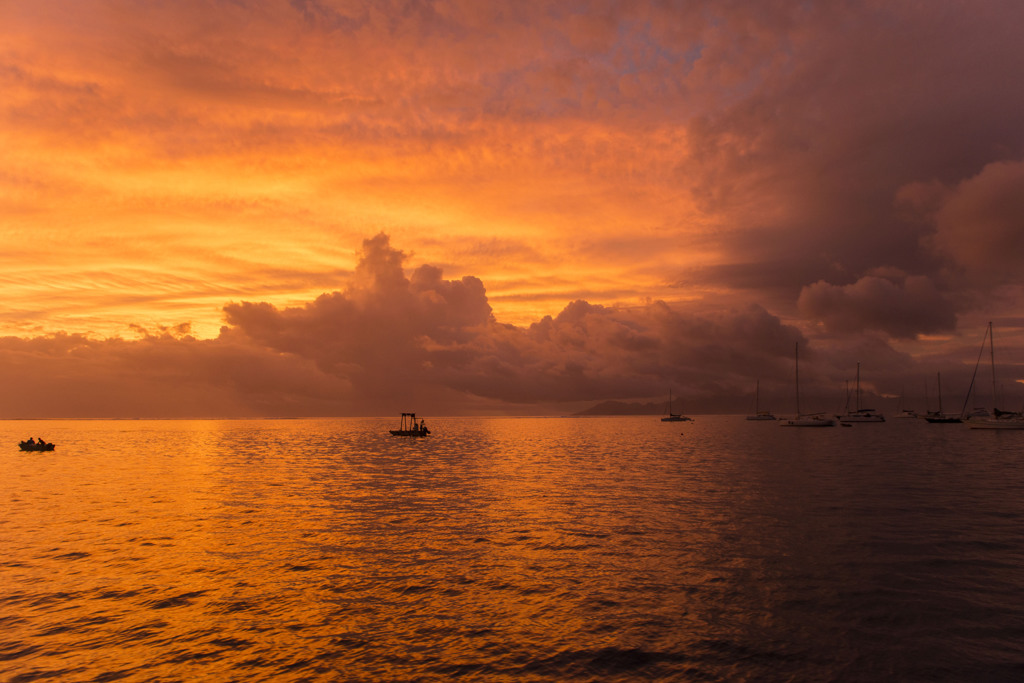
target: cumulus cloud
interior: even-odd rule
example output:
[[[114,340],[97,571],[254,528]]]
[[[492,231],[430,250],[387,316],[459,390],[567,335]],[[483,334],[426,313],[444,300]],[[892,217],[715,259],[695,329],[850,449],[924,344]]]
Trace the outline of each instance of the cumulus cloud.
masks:
[[[574,401],[652,396],[675,384],[681,391],[707,395],[737,390],[759,372],[782,375],[780,359],[789,359],[793,343],[803,336],[757,305],[709,317],[683,314],[662,303],[630,308],[605,307],[580,300],[570,303],[559,313],[522,328],[497,322],[491,314],[482,283],[477,278],[445,281],[439,268],[421,265],[407,279],[401,267],[403,256],[383,234],[366,241],[355,281],[344,291],[326,294],[304,307],[280,310],[267,304],[235,303],[225,309],[233,330],[274,351],[291,353],[310,360],[324,371],[346,377],[360,395],[376,400],[396,391],[415,391],[434,386],[489,399],[510,402]]]
[[[976,175],[963,181],[949,191],[934,217],[935,223],[934,246],[950,256],[955,262],[967,270],[971,279],[987,284],[1024,283],[1024,273],[1021,268],[1024,258],[1024,161],[989,163]]]
[[[404,253],[390,247],[389,238],[381,234],[364,242],[363,253],[352,282],[345,291],[329,293],[302,307],[279,309],[269,304],[246,302],[226,305],[225,312],[228,323],[257,343],[273,350],[290,353],[314,361],[323,371],[351,378],[369,398],[391,395],[422,379],[422,367],[428,360],[428,349],[432,346],[449,346],[463,343],[491,321],[491,312],[481,280],[468,276],[457,281],[443,280],[441,269],[428,265],[419,266],[408,279],[403,270]]]
[[[851,284],[839,286],[819,281],[803,289],[798,300],[798,305],[802,313],[812,319],[823,322],[829,331],[840,333],[860,333],[866,330],[879,330],[895,338],[915,338],[918,334],[951,331],[955,327],[956,317],[952,303],[935,286],[926,276],[908,276],[899,281],[877,276],[866,276]]]
[[[482,281],[472,276],[445,280],[442,269],[426,264],[405,272],[406,254],[392,247],[388,235],[380,234],[364,242],[358,266],[345,287],[300,306],[280,308],[265,302],[241,302],[225,305],[226,324],[216,339],[196,340],[186,323],[153,331],[137,326],[138,340],[98,339],[62,334],[26,339],[0,338],[0,382],[23,389],[0,400],[5,414],[36,416],[195,416],[389,414],[416,404],[456,412],[481,409],[501,412],[516,404],[570,405],[608,399],[648,399],[665,395],[668,390],[705,408],[748,393],[754,376],[766,378],[764,386],[788,383],[793,343],[807,341],[795,330],[756,304],[707,316],[684,312],[660,302],[629,308],[608,307],[578,300],[526,327],[497,322],[492,314]]]
[[[97,339],[61,334],[29,339],[0,338],[0,381],[22,389],[0,398],[4,414],[34,416],[150,416],[387,415],[409,409],[439,413],[523,411],[525,405],[548,411],[610,399],[647,401],[665,396],[670,388],[689,411],[742,410],[757,378],[764,396],[791,397],[794,344],[799,344],[806,369],[802,388],[808,397],[838,401],[839,387],[857,360],[867,360],[874,378],[866,383],[892,392],[915,373],[913,361],[878,336],[847,334],[843,342],[823,347],[757,304],[702,312],[658,301],[631,307],[603,306],[579,299],[527,326],[504,324],[493,317],[482,280],[469,276],[450,280],[434,265],[405,269],[406,256],[382,233],[364,241],[358,265],[344,287],[300,306],[278,307],[266,302],[239,302],[225,305],[226,324],[216,339],[195,339],[186,324],[139,331],[139,340]],[[939,313],[950,309],[930,282],[889,269],[842,288],[822,283],[806,288],[800,304],[835,332],[882,330],[897,338],[952,324]]]

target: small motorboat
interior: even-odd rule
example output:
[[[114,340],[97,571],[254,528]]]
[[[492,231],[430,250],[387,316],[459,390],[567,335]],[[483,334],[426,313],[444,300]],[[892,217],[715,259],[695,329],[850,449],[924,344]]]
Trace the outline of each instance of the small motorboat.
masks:
[[[42,440],[37,441],[30,439],[26,441],[19,442],[19,446],[22,451],[55,451],[55,443],[48,443]]]
[[[417,420],[415,413],[402,413],[399,430],[389,430],[391,435],[398,436],[405,436],[420,437],[427,436],[431,432],[426,428],[424,419]]]

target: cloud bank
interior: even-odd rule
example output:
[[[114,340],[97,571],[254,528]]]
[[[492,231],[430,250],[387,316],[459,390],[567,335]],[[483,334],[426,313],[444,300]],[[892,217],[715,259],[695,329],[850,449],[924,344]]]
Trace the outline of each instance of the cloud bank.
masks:
[[[344,290],[327,293],[302,306],[279,308],[264,302],[234,302],[224,307],[226,323],[216,339],[198,340],[184,327],[147,332],[138,340],[94,340],[78,335],[0,339],[4,383],[24,390],[8,394],[3,409],[10,416],[217,416],[386,414],[407,409],[410,402],[444,411],[529,411],[528,406],[571,405],[610,398],[626,399],[660,397],[674,386],[677,394],[694,400],[749,392],[750,378],[760,372],[787,378],[793,344],[805,341],[799,331],[757,306],[710,316],[685,315],[662,302],[625,310],[574,301],[558,314],[525,327],[499,323],[491,313],[482,281],[470,276],[447,281],[439,268],[423,264],[406,275],[403,253],[391,246],[386,234],[367,239],[353,277]]]
[[[391,247],[386,234],[364,241],[364,251],[353,282],[345,291],[326,294],[304,307],[279,309],[266,304],[234,303],[224,308],[231,333],[243,336],[266,350],[294,355],[310,361],[327,374],[344,377],[360,397],[376,403],[395,395],[425,393],[437,386],[464,395],[510,403],[575,402],[611,398],[631,398],[662,394],[673,384],[697,388],[704,393],[721,392],[755,368],[769,366],[788,354],[801,335],[757,306],[705,319],[683,315],[661,302],[630,309],[609,308],[580,300],[570,303],[555,317],[548,316],[525,328],[497,322],[492,315],[482,282],[473,277],[444,281],[441,270],[424,264],[406,277],[402,268],[403,254]]]
[[[804,288],[799,297],[798,306],[807,317],[821,321],[831,333],[860,333],[866,330],[879,330],[894,338],[911,339],[922,333],[951,332],[955,327],[956,319],[953,306],[928,278],[920,276],[904,277],[900,283],[884,277],[866,276],[851,285],[839,286],[820,281]]]
[[[570,412],[602,400],[663,400],[670,388],[689,412],[743,411],[755,383],[780,406],[792,401],[793,348],[801,346],[804,401],[822,403],[824,409],[839,409],[843,384],[859,359],[866,358],[865,390],[894,397],[908,381],[917,385],[924,367],[877,335],[853,335],[825,344],[811,342],[799,329],[756,305],[710,312],[690,311],[659,301],[636,307],[609,307],[578,300],[526,327],[499,322],[493,315],[482,280],[471,276],[445,280],[442,269],[426,264],[406,270],[407,256],[383,232],[364,241],[354,273],[344,287],[299,306],[280,307],[264,302],[235,302],[224,306],[225,323],[216,339],[196,339],[187,325],[150,331],[139,328],[140,338],[95,340],[79,335],[0,339],[0,381],[22,390],[6,394],[0,407],[8,416],[149,417],[388,415],[411,409],[434,414]],[[807,289],[800,302],[835,331],[883,327],[896,337],[930,325],[945,329],[951,315],[927,281],[888,273],[839,288],[821,282]],[[937,313],[922,317],[929,304],[936,304]]]
[[[146,376],[167,393],[180,376],[220,397],[227,412],[262,413],[288,395],[282,411],[341,412],[395,410],[388,397],[412,391],[453,406],[656,396],[673,384],[702,397],[737,395],[759,375],[782,394],[791,344],[802,340],[825,393],[860,358],[880,371],[963,365],[989,319],[997,322],[1007,364],[1024,345],[1024,284],[1020,278],[1024,91],[1006,86],[1024,72],[1024,5],[1006,0],[806,3],[798,0],[597,3],[363,2],[316,0],[133,2],[39,0],[4,4],[0,24],[0,216],[0,333],[17,362],[2,372],[35,367],[49,381],[86,391],[53,348],[110,371],[92,384],[114,400]],[[227,348],[261,369],[248,378],[211,359]],[[182,391],[179,411],[209,412],[216,401]],[[390,236],[387,244],[371,243],[355,258],[351,246],[380,232]],[[150,359],[181,370],[124,372]],[[155,333],[130,343],[132,324]],[[268,383],[240,390],[256,377],[285,377]]]

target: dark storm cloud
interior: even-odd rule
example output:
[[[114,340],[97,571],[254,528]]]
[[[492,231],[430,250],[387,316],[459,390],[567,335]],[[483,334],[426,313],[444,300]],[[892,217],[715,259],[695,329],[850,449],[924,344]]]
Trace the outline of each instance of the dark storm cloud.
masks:
[[[867,330],[879,330],[895,338],[913,338],[922,333],[947,332],[955,329],[956,319],[952,305],[928,278],[918,276],[905,278],[901,283],[880,277],[867,276],[847,286],[837,286],[821,281],[804,288],[799,297],[798,306],[807,317],[822,321],[830,332],[849,333],[861,333]]]
[[[965,180],[948,192],[935,216],[934,245],[966,270],[971,280],[985,284],[1024,283],[1024,193],[1024,161],[991,163],[975,176]]]
[[[1024,7],[1014,3],[988,2],[965,14],[949,2],[926,7],[904,3],[837,3],[810,5],[765,50],[765,77],[750,82],[750,92],[730,105],[695,117],[689,130],[698,171],[680,167],[706,210],[727,216],[720,246],[743,268],[721,266],[701,272],[723,284],[793,291],[793,278],[818,273],[803,282],[802,312],[820,320],[824,298],[850,310],[828,313],[831,326],[847,329],[873,327],[903,337],[950,327],[949,303],[942,301],[936,315],[911,315],[901,322],[894,320],[895,310],[919,297],[972,300],[945,296],[945,290],[963,284],[947,277],[949,256],[962,266],[1006,278],[1020,245],[1011,218],[1019,209],[1019,169],[1024,151],[1024,90],[1006,87],[1008,74],[1024,72],[1024,48],[1011,27],[1024,21]],[[908,186],[935,184],[955,189],[931,220],[907,219],[897,201]],[[886,284],[863,279],[874,269],[891,267],[929,280],[940,293],[923,284],[912,291],[896,286],[893,301],[879,295]],[[981,278],[973,278],[970,285],[987,289]],[[776,268],[777,263],[799,264],[793,269]]]

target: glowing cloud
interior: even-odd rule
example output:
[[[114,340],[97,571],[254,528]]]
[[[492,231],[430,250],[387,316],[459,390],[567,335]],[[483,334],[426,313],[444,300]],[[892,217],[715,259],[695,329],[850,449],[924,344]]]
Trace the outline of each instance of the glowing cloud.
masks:
[[[4,4],[0,24],[0,293],[0,333],[26,341],[74,339],[81,354],[105,354],[136,329],[169,330],[186,323],[195,342],[140,340],[137,348],[189,347],[181,362],[231,342],[247,357],[293,358],[354,410],[393,363],[422,391],[443,390],[446,400],[558,397],[652,395],[671,381],[736,392],[746,357],[758,358],[758,342],[739,349],[726,335],[764,314],[791,337],[802,335],[827,366],[848,348],[894,349],[911,357],[946,357],[994,318],[1009,345],[1017,340],[1021,310],[1019,216],[1024,148],[1024,90],[1009,88],[1024,62],[1024,5],[1009,1],[846,3],[769,2],[491,3],[445,0],[408,3],[314,0],[136,2],[38,0]],[[360,264],[351,247],[376,233],[389,235],[387,245],[370,242]],[[708,374],[681,366],[680,345],[688,362],[713,357]],[[703,351],[665,335],[673,325],[685,340],[705,338]],[[586,351],[571,352],[573,329]]]

